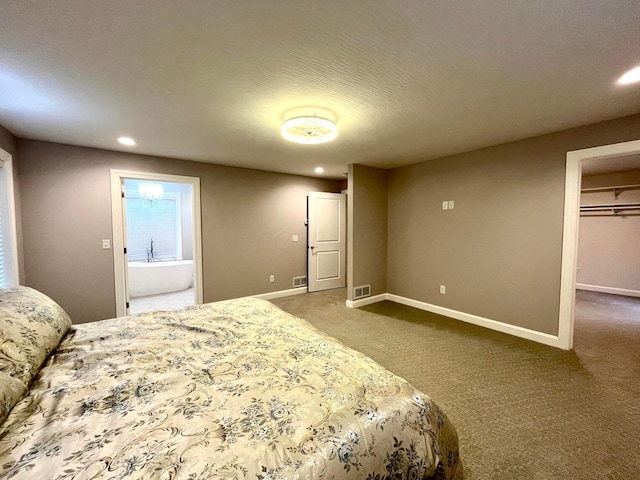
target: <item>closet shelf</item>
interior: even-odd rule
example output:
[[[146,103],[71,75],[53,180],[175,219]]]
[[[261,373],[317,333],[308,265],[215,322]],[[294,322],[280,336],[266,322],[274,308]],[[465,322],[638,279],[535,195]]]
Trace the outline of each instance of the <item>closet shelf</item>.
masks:
[[[613,191],[616,199],[623,191],[628,190],[640,189],[640,184],[631,184],[629,185],[625,185],[602,187],[592,187],[582,188],[581,192],[585,193],[586,192],[594,192]]]

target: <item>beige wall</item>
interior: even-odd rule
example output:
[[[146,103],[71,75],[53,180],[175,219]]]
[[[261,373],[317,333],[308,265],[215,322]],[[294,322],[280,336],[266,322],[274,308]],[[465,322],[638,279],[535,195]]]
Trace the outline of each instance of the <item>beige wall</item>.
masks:
[[[581,216],[579,229],[578,268],[577,283],[580,285],[600,287],[608,291],[626,294],[636,292],[640,297],[640,211],[635,211],[634,215]],[[613,204],[618,203],[640,203],[640,188],[631,190],[623,190],[616,199],[613,191],[595,192],[582,192],[581,197],[581,205]],[[640,185],[640,170],[623,174],[584,176],[582,188],[630,185]]]
[[[19,161],[18,154],[17,138],[6,129],[0,125],[0,148],[1,148],[12,155],[12,162],[14,182],[14,186],[16,217],[16,235],[18,246],[18,268],[19,282],[23,283],[25,277],[23,252],[22,245],[22,229],[20,191],[20,186],[18,180]]]
[[[353,215],[349,214],[349,271],[354,273],[349,278],[347,295],[349,300],[353,300],[353,288],[362,285],[371,285],[371,296],[387,292],[387,171],[376,168],[359,165],[349,165],[349,212],[358,212]]]
[[[22,196],[26,284],[43,291],[60,303],[77,323],[113,317],[115,313],[114,277],[112,250],[101,250],[101,238],[111,238],[110,169],[115,169],[195,176],[201,179],[204,302],[292,288],[292,277],[306,274],[306,196],[310,190],[339,192],[343,182],[124,153],[19,139],[20,164],[19,177]],[[291,242],[291,234],[299,234],[300,242]],[[270,274],[275,275],[276,283],[269,283]]]
[[[557,334],[558,326],[566,151],[640,138],[640,114],[610,121],[394,169],[389,172],[388,199],[388,291],[393,294],[553,335]],[[455,200],[455,210],[442,211],[443,200]],[[447,295],[439,294],[439,285],[446,285]]]
[[[593,188],[613,186],[617,186],[625,184],[636,184],[640,185],[640,170],[633,170],[635,171],[619,172],[609,174],[589,175],[582,176],[582,188]]]
[[[15,157],[17,156],[17,141],[15,137],[8,130],[1,126],[0,127],[0,148],[1,148],[11,154]]]

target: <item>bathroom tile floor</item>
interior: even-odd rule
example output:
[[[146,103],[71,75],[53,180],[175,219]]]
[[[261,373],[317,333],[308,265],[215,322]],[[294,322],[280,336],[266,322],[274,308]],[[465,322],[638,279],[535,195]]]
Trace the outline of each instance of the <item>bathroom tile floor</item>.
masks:
[[[178,309],[195,304],[195,293],[193,287],[182,291],[141,297],[131,298],[129,302],[130,306],[130,314],[135,314],[155,310],[173,310]]]

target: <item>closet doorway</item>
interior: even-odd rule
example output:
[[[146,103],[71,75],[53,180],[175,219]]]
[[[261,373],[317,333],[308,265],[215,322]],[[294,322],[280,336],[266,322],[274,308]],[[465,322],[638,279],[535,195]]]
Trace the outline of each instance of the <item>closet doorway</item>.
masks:
[[[111,175],[114,266],[117,317],[152,310],[174,309],[203,302],[199,178],[153,173],[112,170]]]
[[[640,153],[604,159],[587,159],[582,162],[581,200],[578,242],[577,289],[620,296],[640,297]]]
[[[633,209],[638,203],[632,195],[629,202],[618,202],[616,196],[620,196],[623,190],[609,187],[619,187],[623,185],[609,185],[603,190],[589,190],[589,183],[585,182],[585,193],[582,186],[583,168],[588,172],[605,172],[617,162],[633,162],[640,154],[640,140],[567,152],[562,262],[561,281],[560,312],[558,340],[560,348],[573,349],[574,322],[576,295],[576,286],[589,287],[586,276],[578,262],[580,215],[603,215],[607,214],[620,215],[621,209],[611,205],[629,203],[625,211],[628,216],[640,212]],[[593,202],[583,201],[583,195],[594,193],[605,196]],[[620,291],[606,293],[634,293],[623,289],[616,289]],[[636,189],[626,189],[631,191]]]

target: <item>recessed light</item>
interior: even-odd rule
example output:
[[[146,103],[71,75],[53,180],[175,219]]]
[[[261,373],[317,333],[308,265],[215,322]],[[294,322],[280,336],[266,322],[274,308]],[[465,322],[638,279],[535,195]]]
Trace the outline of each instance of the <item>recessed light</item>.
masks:
[[[324,172],[324,168],[320,167],[316,167],[315,170],[316,173],[320,174]]]
[[[628,71],[619,78],[616,83],[620,85],[625,85],[640,82],[640,66],[632,69]]]
[[[118,140],[119,143],[125,145],[129,146],[133,146],[137,144],[136,143],[132,138],[128,137],[119,137]]]

